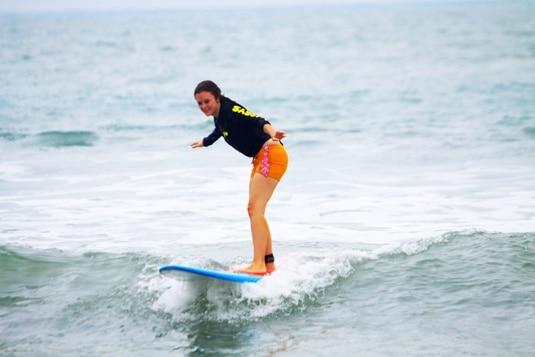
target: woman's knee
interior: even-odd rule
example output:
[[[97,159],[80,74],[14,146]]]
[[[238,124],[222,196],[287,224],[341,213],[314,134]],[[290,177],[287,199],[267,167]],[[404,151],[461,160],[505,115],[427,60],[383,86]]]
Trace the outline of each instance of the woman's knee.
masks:
[[[264,214],[264,210],[261,206],[261,205],[253,201],[249,201],[247,206],[247,210],[249,217],[252,217],[258,215],[262,215]]]

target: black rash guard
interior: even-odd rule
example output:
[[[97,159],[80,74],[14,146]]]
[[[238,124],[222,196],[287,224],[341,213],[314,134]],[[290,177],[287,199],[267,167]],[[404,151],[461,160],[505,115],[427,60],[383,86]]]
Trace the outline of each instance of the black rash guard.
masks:
[[[211,134],[203,139],[203,146],[210,146],[222,136],[226,142],[239,152],[249,157],[254,157],[259,151],[267,140],[271,138],[268,134],[264,133],[263,128],[265,124],[271,124],[267,120],[249,111],[227,97],[221,96],[220,101],[220,106],[219,117],[214,118],[215,127]]]

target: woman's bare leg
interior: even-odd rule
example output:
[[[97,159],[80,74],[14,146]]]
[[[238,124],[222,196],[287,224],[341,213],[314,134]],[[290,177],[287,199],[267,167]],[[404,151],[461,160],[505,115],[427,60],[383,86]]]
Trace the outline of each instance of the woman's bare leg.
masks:
[[[262,273],[275,271],[275,263],[265,263],[265,256],[272,253],[272,240],[268,224],[265,215],[266,206],[272,195],[279,181],[269,177],[265,177],[261,174],[257,173],[250,179],[249,195],[248,212],[250,220],[253,243],[253,250],[254,252],[252,264],[243,271],[247,272]]]

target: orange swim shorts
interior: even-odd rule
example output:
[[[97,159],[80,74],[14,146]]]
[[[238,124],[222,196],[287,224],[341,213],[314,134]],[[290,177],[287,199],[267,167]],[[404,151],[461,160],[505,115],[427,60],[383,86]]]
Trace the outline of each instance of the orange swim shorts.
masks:
[[[286,170],[288,165],[288,155],[283,145],[279,143],[276,144],[264,146],[255,156],[252,161],[253,167],[251,174],[251,178],[257,173],[261,174],[266,177],[270,177],[280,181]]]

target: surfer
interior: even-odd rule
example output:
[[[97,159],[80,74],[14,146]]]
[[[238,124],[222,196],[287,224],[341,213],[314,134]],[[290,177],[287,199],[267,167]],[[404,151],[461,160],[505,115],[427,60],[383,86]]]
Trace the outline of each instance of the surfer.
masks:
[[[239,152],[251,158],[253,167],[250,178],[249,189],[248,213],[250,221],[254,253],[252,263],[247,267],[238,271],[256,274],[272,273],[276,268],[272,248],[272,240],[268,223],[265,217],[266,207],[278,183],[284,174],[288,164],[288,155],[280,140],[285,137],[285,133],[281,131],[276,131],[267,120],[249,111],[244,107],[222,94],[220,88],[212,81],[207,80],[199,83],[194,91],[194,97],[201,111],[207,116],[213,116],[215,128],[208,136],[191,144],[192,148],[206,147],[211,145],[221,137],[230,145]]]

